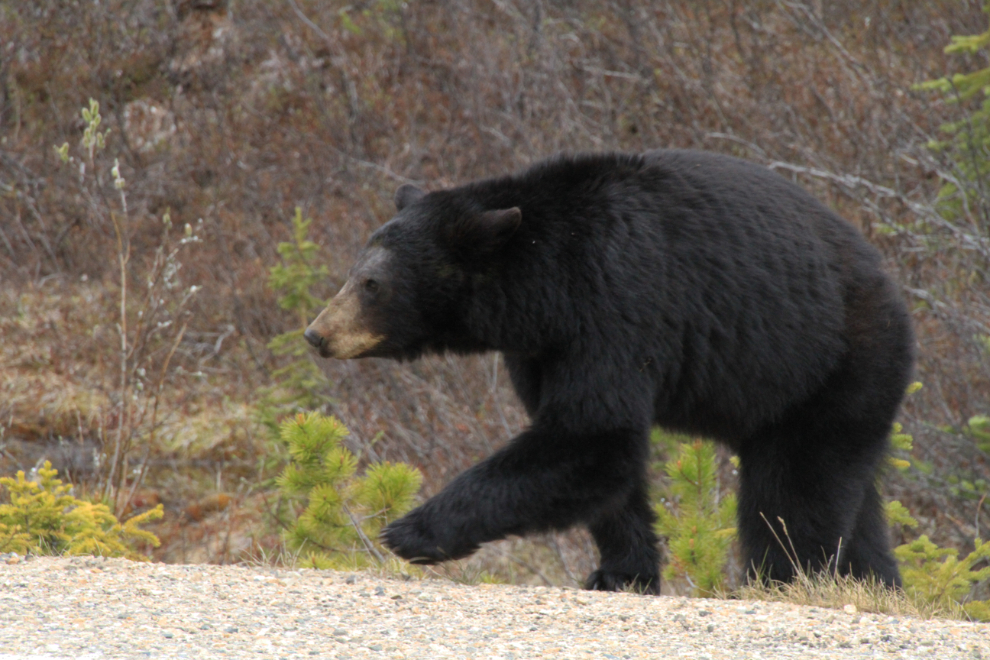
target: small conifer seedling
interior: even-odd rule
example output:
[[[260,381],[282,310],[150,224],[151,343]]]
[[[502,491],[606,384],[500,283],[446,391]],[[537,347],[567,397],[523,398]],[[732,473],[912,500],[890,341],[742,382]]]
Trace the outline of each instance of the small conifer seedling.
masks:
[[[382,527],[410,509],[422,480],[421,472],[407,464],[383,462],[370,465],[362,476],[355,476],[358,460],[341,442],[348,434],[347,428],[335,418],[313,412],[288,418],[280,425],[280,437],[287,447],[292,460],[277,479],[277,483],[287,497],[296,503],[297,517],[286,529],[285,536],[290,548],[303,554],[302,565],[318,568],[353,569],[386,564],[388,555],[377,540]]]
[[[716,596],[724,584],[724,567],[735,533],[736,497],[730,493],[719,497],[715,448],[711,442],[696,440],[688,443],[678,443],[677,454],[663,466],[670,480],[671,499],[675,505],[669,508],[662,501],[655,506],[658,517],[657,532],[668,539],[669,558],[663,576],[669,580],[684,579],[691,585],[694,595],[704,597]]]

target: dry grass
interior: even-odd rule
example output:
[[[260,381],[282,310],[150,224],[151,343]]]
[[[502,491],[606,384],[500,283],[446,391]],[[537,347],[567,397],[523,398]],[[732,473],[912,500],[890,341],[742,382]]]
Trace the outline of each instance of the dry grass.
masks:
[[[836,609],[841,609],[851,612],[871,612],[892,615],[931,618],[970,619],[959,603],[945,599],[937,600],[927,600],[901,588],[890,588],[872,576],[865,579],[857,579],[847,575],[841,575],[836,571],[813,571],[799,562],[792,542],[784,525],[782,539],[774,530],[774,537],[786,554],[793,569],[794,579],[786,583],[769,580],[762,576],[749,580],[734,592],[733,596],[746,600],[762,600]],[[829,566],[837,565],[834,556],[829,559]]]
[[[758,600],[836,609],[844,609],[851,612],[869,612],[900,616],[908,616],[928,619],[933,618],[968,619],[961,606],[949,606],[913,598],[901,590],[893,590],[873,581],[857,580],[847,576],[816,575],[803,572],[791,583],[751,583],[740,588],[732,595],[745,600]]]

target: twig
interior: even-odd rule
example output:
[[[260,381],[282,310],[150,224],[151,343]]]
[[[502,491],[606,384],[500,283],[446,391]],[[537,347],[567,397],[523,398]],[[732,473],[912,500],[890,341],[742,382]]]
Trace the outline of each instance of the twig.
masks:
[[[895,199],[903,204],[918,216],[946,230],[961,242],[963,247],[974,250],[990,259],[990,239],[965,232],[956,225],[948,221],[935,211],[931,206],[913,201],[898,191],[875,183],[855,175],[841,175],[815,168],[800,166],[780,161],[773,161],[766,166],[774,170],[781,169],[832,181],[850,189],[862,186],[878,197]]]
[[[555,586],[555,584],[537,567],[519,558],[497,546],[496,547],[498,552],[510,560],[518,564],[524,568],[530,571],[544,581],[547,586]]]
[[[146,447],[138,477],[134,482],[120,511],[126,510],[138,488],[145,478],[150,452],[155,442],[157,431],[157,412],[166,373],[169,364],[188,327],[188,323],[185,323],[179,332],[162,366],[156,388],[152,412],[150,435]]]
[[[105,489],[105,496],[109,497],[111,491],[115,491],[114,484],[123,441],[124,428],[127,421],[130,408],[127,392],[127,375],[128,353],[127,330],[127,266],[130,255],[130,245],[125,232],[121,227],[116,214],[111,211],[111,216],[117,240],[121,280],[120,307],[120,323],[119,327],[121,340],[120,391],[120,416],[118,420],[117,440]],[[114,496],[116,510],[117,496]]]
[[[377,560],[382,565],[384,565],[385,561],[384,557],[378,551],[364,532],[359,523],[346,505],[342,503],[342,507],[344,511],[350,519],[354,528],[365,547]]]
[[[572,573],[563,555],[562,551],[555,535],[551,533],[549,536],[549,542],[556,554],[567,577],[573,582],[580,585],[581,581]]]
[[[357,94],[357,89],[352,78],[346,68],[346,56],[338,46],[338,42],[333,39],[315,23],[306,16],[298,6],[294,0],[287,0],[294,12],[302,22],[319,35],[325,42],[329,51],[335,55],[330,61],[340,70],[345,82],[345,86],[350,107],[352,122],[360,113],[359,100]]]

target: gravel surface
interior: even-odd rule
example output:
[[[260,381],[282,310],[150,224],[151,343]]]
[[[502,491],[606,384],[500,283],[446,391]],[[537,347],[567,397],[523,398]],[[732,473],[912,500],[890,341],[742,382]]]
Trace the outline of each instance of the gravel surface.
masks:
[[[147,564],[100,558],[33,558],[27,561],[13,557],[0,562],[0,660],[93,660],[100,658],[468,658],[472,659],[585,658],[740,658],[969,658],[990,660],[990,625],[952,621],[927,621],[778,604],[629,595],[553,588],[492,585],[466,586],[438,580],[406,581],[363,574],[234,566]]]

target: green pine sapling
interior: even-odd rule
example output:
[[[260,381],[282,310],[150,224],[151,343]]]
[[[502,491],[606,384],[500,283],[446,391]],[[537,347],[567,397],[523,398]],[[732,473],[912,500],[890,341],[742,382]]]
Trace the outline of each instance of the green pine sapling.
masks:
[[[370,465],[362,476],[356,476],[358,459],[341,443],[348,434],[346,427],[335,418],[314,412],[285,419],[280,426],[280,438],[287,446],[291,460],[276,481],[282,492],[293,504],[299,516],[286,528],[285,537],[289,547],[303,556],[302,565],[319,568],[358,568],[389,563],[388,554],[377,541],[378,534],[385,525],[411,509],[422,480],[421,472],[407,464],[383,462]]]
[[[665,463],[664,468],[669,478],[669,497],[655,505],[658,517],[657,530],[660,535],[666,537],[669,551],[668,562],[664,570],[664,578],[668,580],[685,580],[691,585],[694,595],[704,597],[716,596],[723,588],[726,562],[735,534],[736,497],[732,494],[720,494],[715,447],[711,442],[696,440],[686,443],[677,443],[677,455]]]
[[[310,357],[311,349],[302,334],[309,322],[326,302],[313,294],[312,289],[328,277],[326,265],[318,265],[319,246],[308,238],[308,230],[312,220],[303,218],[301,209],[296,207],[293,219],[293,241],[280,243],[277,249],[282,262],[270,268],[268,284],[278,295],[278,304],[284,309],[294,313],[298,322],[295,329],[275,336],[268,345],[274,354],[288,357],[290,361],[272,372],[273,386],[261,389],[260,420],[275,437],[279,432],[279,421],[283,416],[300,411],[319,409],[330,401],[326,393],[328,381]]]

